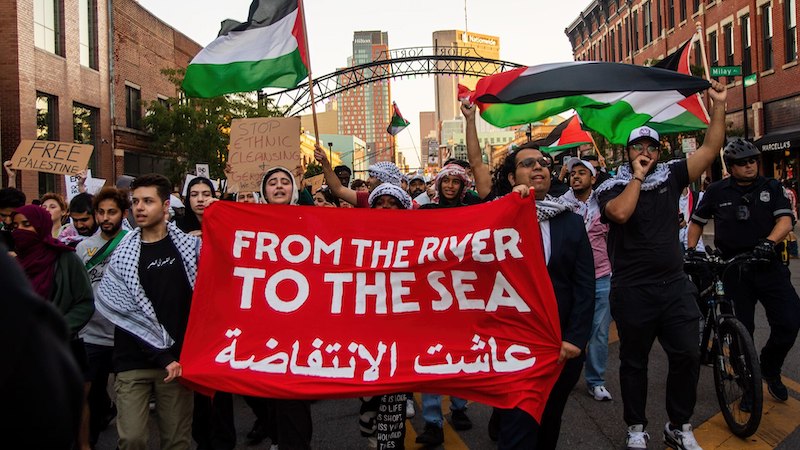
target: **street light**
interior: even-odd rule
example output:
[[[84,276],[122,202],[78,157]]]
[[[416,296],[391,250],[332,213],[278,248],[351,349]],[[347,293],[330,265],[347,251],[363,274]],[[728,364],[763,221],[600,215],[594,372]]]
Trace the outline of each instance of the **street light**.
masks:
[[[332,163],[332,152],[333,142],[328,142],[329,150],[329,159]]]

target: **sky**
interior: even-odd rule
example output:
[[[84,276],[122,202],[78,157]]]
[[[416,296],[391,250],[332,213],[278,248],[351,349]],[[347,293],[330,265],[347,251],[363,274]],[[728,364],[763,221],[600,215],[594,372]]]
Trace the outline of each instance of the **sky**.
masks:
[[[571,48],[564,31],[589,4],[592,0],[560,0],[556,2],[539,0],[407,0],[400,2],[381,2],[373,0],[304,0],[312,74],[316,77],[328,74],[345,65],[352,52],[353,31],[373,30],[387,31],[390,49],[432,45],[433,31],[457,29],[500,37],[500,59],[525,65],[529,65],[572,60]],[[245,22],[251,0],[139,0],[140,4],[162,20],[204,47],[218,35],[220,21],[229,18]],[[392,98],[412,125],[398,136],[398,149],[404,153],[409,166],[416,167],[418,162],[414,152],[419,145],[419,111],[434,111],[434,77],[417,77],[413,79],[392,80],[391,84]]]

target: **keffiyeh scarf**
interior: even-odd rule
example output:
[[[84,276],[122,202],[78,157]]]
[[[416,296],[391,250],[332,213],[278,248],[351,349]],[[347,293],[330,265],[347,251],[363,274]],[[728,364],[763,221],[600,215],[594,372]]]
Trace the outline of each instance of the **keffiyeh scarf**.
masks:
[[[386,161],[381,161],[367,167],[369,175],[378,178],[383,183],[389,183],[395,185],[400,186],[402,178],[403,177],[400,171],[394,163]]]
[[[390,183],[382,183],[370,193],[368,200],[370,207],[374,207],[374,202],[380,197],[384,195],[388,195],[395,198],[397,200],[403,205],[404,209],[411,209],[412,201],[408,193],[398,186]]]
[[[95,305],[97,310],[117,326],[136,336],[157,349],[166,349],[174,345],[174,340],[158,320],[153,305],[146,295],[139,279],[139,262],[141,247],[141,229],[138,228],[126,235],[115,250],[98,289]],[[180,254],[192,290],[196,280],[201,242],[199,238],[183,233],[172,223],[168,223],[168,235]]]
[[[570,189],[558,199],[572,211],[582,216],[585,224],[587,228],[600,213],[599,206],[597,202],[595,190],[592,192],[586,202],[583,202],[576,198],[572,189]]]
[[[646,176],[641,188],[642,191],[650,191],[658,188],[666,182],[671,172],[671,166],[676,163],[681,161],[680,158],[666,163],[657,164],[656,168],[653,172]],[[595,193],[599,194],[618,185],[626,185],[634,178],[629,164],[624,164],[619,167],[616,175],[603,183],[596,189]]]
[[[544,199],[536,201],[537,214],[537,218],[539,222],[547,221],[564,212],[568,211],[567,207],[560,199],[547,194]]]

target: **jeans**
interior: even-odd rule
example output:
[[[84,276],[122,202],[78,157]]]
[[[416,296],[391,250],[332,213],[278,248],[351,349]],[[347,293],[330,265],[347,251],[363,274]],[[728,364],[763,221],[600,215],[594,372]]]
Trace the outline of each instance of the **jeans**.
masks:
[[[441,397],[437,394],[428,394],[422,393],[422,401],[423,417],[426,423],[431,423],[436,425],[442,429],[443,424],[443,417],[441,407]],[[451,396],[451,410],[466,410],[467,400]]]
[[[606,369],[608,356],[608,342],[609,328],[611,320],[611,315],[609,303],[609,295],[611,274],[596,279],[595,292],[595,308],[591,335],[587,346],[585,367],[584,371],[586,383],[589,388],[593,388],[599,386],[603,386],[605,383],[604,377]]]

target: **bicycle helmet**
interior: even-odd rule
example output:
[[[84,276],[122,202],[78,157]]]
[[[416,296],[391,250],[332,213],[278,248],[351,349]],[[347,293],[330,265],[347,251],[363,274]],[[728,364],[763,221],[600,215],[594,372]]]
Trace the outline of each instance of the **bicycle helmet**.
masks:
[[[731,162],[752,157],[758,157],[761,153],[752,142],[741,138],[736,138],[729,141],[726,145],[723,152],[723,156],[727,164],[730,164]]]

